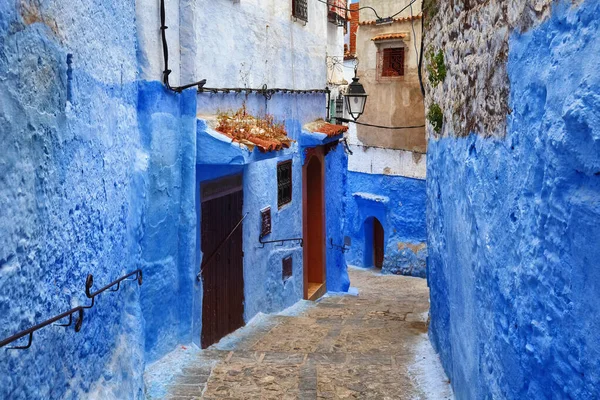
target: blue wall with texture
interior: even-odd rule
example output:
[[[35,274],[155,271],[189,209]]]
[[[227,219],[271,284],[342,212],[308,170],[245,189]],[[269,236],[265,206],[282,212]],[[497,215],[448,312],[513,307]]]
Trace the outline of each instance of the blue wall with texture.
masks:
[[[352,245],[346,255],[348,264],[363,267],[373,267],[373,218],[377,219],[384,229],[384,259],[382,272],[414,276],[425,277],[427,252],[426,205],[426,180],[415,179],[397,176],[369,174],[349,171],[348,176],[348,186],[346,196],[346,233],[352,240]]]
[[[86,311],[81,331],[51,325],[35,333],[32,347],[25,351],[0,349],[0,398],[20,399],[55,398],[143,398],[143,365],[172,349],[175,344],[190,341],[191,297],[178,296],[189,290],[192,280],[186,280],[191,226],[196,221],[189,216],[185,182],[194,179],[188,158],[195,156],[195,108],[194,90],[178,95],[167,92],[159,82],[138,81],[137,41],[134,4],[70,4],[68,10],[50,2],[22,3],[0,4],[0,141],[4,149],[0,162],[0,338],[4,338],[76,306],[88,303],[84,292],[86,275],[94,274],[95,289],[139,267],[144,271],[144,285],[123,284],[119,292],[101,294],[94,308]],[[92,46],[102,37],[102,48]]]
[[[570,1],[554,2],[551,18],[525,33],[511,33],[508,67],[511,110],[506,137],[495,139],[474,135],[458,139],[448,137],[429,141],[428,176],[429,281],[431,289],[431,318],[430,335],[459,399],[505,398],[510,399],[545,399],[552,398],[597,399],[600,395],[600,256],[600,63],[600,19],[600,3],[588,0],[574,6]]]

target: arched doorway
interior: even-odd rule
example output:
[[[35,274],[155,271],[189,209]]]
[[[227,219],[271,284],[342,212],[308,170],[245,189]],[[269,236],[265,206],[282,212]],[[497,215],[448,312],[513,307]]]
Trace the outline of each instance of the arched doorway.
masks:
[[[304,249],[304,298],[310,300],[314,300],[320,297],[324,294],[326,289],[325,280],[325,252],[324,217],[323,168],[323,163],[322,152],[317,150],[316,154],[311,156],[304,167],[303,179],[304,193],[303,213]]]
[[[385,234],[384,229],[380,221],[375,217],[370,217],[365,220],[364,227],[365,242],[364,261],[364,266],[369,267],[382,268],[383,265],[385,248],[384,239]]]
[[[383,265],[384,257],[384,231],[383,227],[378,219],[374,217],[373,226],[373,265],[377,268],[381,269]]]

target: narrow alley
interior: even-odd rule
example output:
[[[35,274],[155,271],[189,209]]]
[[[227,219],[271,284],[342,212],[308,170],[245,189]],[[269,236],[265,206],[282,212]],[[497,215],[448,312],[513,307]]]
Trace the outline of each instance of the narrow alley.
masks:
[[[204,351],[182,348],[148,368],[146,375],[147,394],[149,399],[316,399],[452,399],[450,386],[437,357],[427,339],[428,293],[426,281],[418,278],[388,275],[382,275],[374,269],[369,270],[349,268],[351,282],[359,291],[358,296],[348,294],[326,297],[318,302],[302,301],[281,313],[273,315],[259,315],[246,326]]]

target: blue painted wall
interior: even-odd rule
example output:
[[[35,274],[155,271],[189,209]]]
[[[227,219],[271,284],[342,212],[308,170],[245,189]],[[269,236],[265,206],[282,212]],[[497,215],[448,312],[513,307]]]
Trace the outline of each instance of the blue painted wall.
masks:
[[[384,260],[382,272],[424,277],[426,273],[427,241],[426,216],[426,182],[422,180],[396,176],[370,174],[349,171],[348,176],[348,186],[346,194],[346,233],[352,240],[352,245],[346,256],[348,264],[363,267],[373,267],[373,217],[380,221],[384,229]]]
[[[510,399],[597,399],[600,395],[600,271],[600,71],[600,20],[600,3],[588,0],[575,7],[569,0],[554,3],[551,18],[526,33],[512,32],[508,65],[511,113],[506,138],[485,140],[479,134],[460,139],[446,138],[429,141],[428,171],[429,282],[431,289],[431,318],[430,335],[459,399],[505,398]]]
[[[326,232],[326,276],[327,290],[333,292],[347,292],[350,285],[349,277],[347,271],[347,266],[344,254],[338,247],[332,247],[330,243],[332,240],[334,245],[341,246],[344,244],[344,232],[345,216],[347,212],[344,197],[347,185],[347,170],[348,158],[344,148],[343,144],[339,144],[325,156],[325,206],[326,212],[325,216]]]
[[[4,338],[76,306],[88,303],[84,293],[86,274],[94,274],[95,289],[139,267],[144,271],[144,285],[124,284],[119,292],[101,294],[94,308],[86,312],[81,332],[51,325],[36,333],[31,349],[22,351],[0,349],[0,398],[20,399],[55,398],[143,398],[143,365],[190,338],[191,312],[190,247],[195,219],[193,199],[195,152],[195,120],[196,98],[193,90],[180,95],[167,93],[159,82],[138,81],[137,41],[134,4],[70,4],[67,10],[49,2],[0,4],[0,141],[4,150],[0,162],[0,338]]]
[[[197,157],[196,194],[203,182],[234,174],[242,173],[244,194],[243,214],[247,214],[243,224],[245,318],[247,322],[259,312],[270,313],[279,311],[302,299],[303,291],[303,252],[299,242],[287,242],[282,246],[276,244],[267,244],[263,247],[259,242],[261,227],[260,210],[271,207],[272,233],[263,239],[270,240],[302,237],[302,168],[304,147],[295,142],[290,148],[278,152],[262,153],[257,149],[251,152],[235,143],[231,143],[223,136],[210,129],[204,121],[198,119],[197,130]],[[327,204],[326,223],[327,234],[338,242],[343,242],[342,232],[343,194],[345,190],[345,176],[347,157],[341,145],[326,156],[326,200]],[[327,286],[329,291],[348,291],[349,283],[345,262],[340,252],[329,249],[327,253]],[[277,200],[277,162],[293,160],[293,173],[292,202],[278,209]],[[194,326],[193,340],[197,343],[201,332],[201,312],[202,282],[197,282],[195,296],[197,300],[193,314]],[[289,118],[284,121],[290,137],[299,138],[310,134],[301,131],[301,121]],[[293,278],[282,281],[282,259],[292,255],[293,263]],[[275,114],[285,114],[286,101],[278,102],[272,101],[267,104]],[[309,101],[301,119],[313,120]],[[203,258],[198,246],[198,266]],[[264,113],[264,108],[257,107],[256,113]],[[200,199],[198,194],[197,210],[200,210]],[[198,212],[198,227],[202,215]],[[323,108],[313,107],[318,112]],[[234,105],[236,99],[230,100]]]
[[[139,243],[144,197],[142,170],[137,167],[137,155],[144,151],[136,119],[138,92],[134,78],[137,72],[134,5],[123,3],[108,9],[102,4],[72,5],[64,14],[47,2],[24,3],[4,2],[0,6],[0,142],[3,146],[0,161],[0,337],[3,338],[76,306],[88,303],[84,293],[86,274],[94,274],[96,288],[138,267],[141,254]],[[136,284],[124,284],[121,291],[99,296],[96,307],[86,312],[81,332],[75,333],[73,328],[50,326],[35,334],[32,347],[24,351],[0,349],[0,398],[12,399],[108,397],[117,390],[131,398],[141,397],[143,356],[143,328],[139,302],[140,290]],[[79,23],[67,24],[74,15],[95,15],[95,23],[82,27]],[[104,46],[92,51],[86,43],[101,36]]]
[[[144,273],[144,285],[142,290],[141,301],[145,330],[145,357],[148,362],[154,361],[173,349],[178,343],[189,343],[192,339],[192,329],[193,283],[195,279],[196,210],[196,93],[193,89],[180,94],[169,93],[160,82],[139,82],[138,117],[145,160],[145,174],[141,189],[145,196],[141,211],[142,215],[139,242],[141,253],[140,265]]]
[[[302,249],[298,243],[288,241],[282,246],[268,244],[263,247],[259,242],[261,227],[260,211],[267,207],[271,207],[272,233],[263,240],[274,240],[280,238],[293,238],[302,236],[301,204],[302,198],[301,166],[297,145],[279,152],[262,153],[256,148],[251,152],[239,145],[222,141],[224,137],[209,128],[203,121],[198,121],[198,163],[196,181],[198,197],[198,222],[201,218],[199,190],[201,183],[229,175],[242,173],[244,195],[243,214],[247,214],[243,224],[245,320],[248,321],[259,312],[269,313],[279,311],[290,306],[302,298]],[[277,196],[277,162],[291,159],[293,161],[292,184],[292,202],[278,209]],[[202,282],[196,282],[196,289],[198,302],[194,311],[194,342],[199,343],[202,317],[201,310]],[[289,256],[293,257],[293,277],[285,281],[282,280],[282,259]],[[198,242],[199,264],[202,259]]]
[[[144,271],[144,285],[124,284],[119,292],[101,294],[94,308],[86,312],[82,330],[50,326],[36,333],[31,350],[21,351],[0,350],[0,399],[143,398],[143,368],[179,345],[199,339],[201,288],[195,280],[201,258],[197,250],[197,182],[232,172],[226,168],[197,168],[197,158],[211,155],[198,143],[204,128],[196,119],[196,113],[239,108],[242,96],[196,95],[194,88],[179,95],[166,91],[161,83],[139,80],[140,66],[145,64],[136,29],[136,12],[134,3],[50,2],[0,2],[0,209],[0,338],[4,338],[76,306],[88,303],[84,289],[86,274],[93,273],[97,288],[139,267]],[[243,229],[246,242],[246,320],[261,312],[274,312],[293,304],[302,294],[302,251],[298,245],[258,249],[259,209],[269,205],[273,208],[273,238],[301,235],[301,158],[298,145],[272,156],[257,154],[233,161],[244,172],[247,200],[243,208],[250,213]],[[285,121],[291,138],[299,138],[302,125],[325,115],[324,95],[276,95],[268,104],[262,96],[246,98],[252,111],[266,111]],[[277,212],[276,161],[294,159],[294,203]],[[294,278],[281,283],[281,257],[294,256]]]

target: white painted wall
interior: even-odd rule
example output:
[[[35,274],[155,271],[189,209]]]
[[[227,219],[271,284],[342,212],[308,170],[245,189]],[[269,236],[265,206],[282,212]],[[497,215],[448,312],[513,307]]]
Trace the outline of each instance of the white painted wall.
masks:
[[[324,88],[327,82],[326,55],[339,43],[339,53],[343,55],[343,28],[338,28],[327,22],[327,5],[316,0],[309,0],[308,23],[292,20],[292,0],[240,0],[237,4],[230,0],[196,0],[185,10],[194,14],[192,27],[182,27],[182,34],[187,39],[182,42],[182,47],[190,50],[196,56],[194,69],[187,67],[184,75],[193,73],[188,79],[208,79],[208,87],[260,87],[264,84],[273,87],[300,89],[311,89]],[[195,35],[183,34],[188,29],[194,29]]]
[[[151,81],[156,80],[162,81],[162,75],[164,68],[163,55],[160,26],[160,12],[159,8],[160,0],[136,0],[136,27],[138,32],[139,48],[139,59],[141,67],[140,74],[140,79]],[[170,76],[170,85],[175,86],[180,85],[180,66],[181,62],[180,37],[180,9],[178,0],[165,0],[166,20],[166,24],[168,28],[166,32],[169,49],[169,69],[173,70]]]
[[[426,179],[426,155],[403,150],[390,149],[370,147],[365,147],[354,144],[348,144],[353,154],[349,156],[348,167],[349,171],[374,174],[400,176],[418,179]]]
[[[309,9],[308,24],[292,18],[292,0],[165,0],[167,33],[169,48],[169,66],[172,71],[170,78],[172,85],[185,84],[207,78],[207,87],[262,87],[265,83],[270,87],[297,89],[323,89],[327,84],[327,55],[343,57],[344,29],[327,22],[327,5],[316,0],[308,0]],[[141,65],[140,78],[147,80],[161,80],[164,67],[160,29],[160,0],[136,0],[136,22],[139,35],[139,50]],[[334,81],[341,81],[343,76],[334,76]]]

